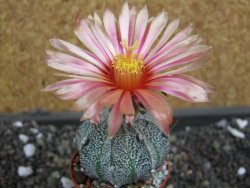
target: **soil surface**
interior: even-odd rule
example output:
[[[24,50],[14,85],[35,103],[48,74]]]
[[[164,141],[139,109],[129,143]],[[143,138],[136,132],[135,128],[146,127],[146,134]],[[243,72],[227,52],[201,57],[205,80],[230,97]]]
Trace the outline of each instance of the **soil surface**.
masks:
[[[238,127],[234,119],[223,123],[219,126],[215,123],[211,125],[202,125],[198,127],[187,127],[183,130],[171,133],[170,139],[171,141],[171,152],[170,156],[171,162],[171,175],[166,188],[243,188],[250,187],[250,127],[249,125],[242,129]],[[35,122],[20,122],[16,123],[6,122],[0,122],[0,141],[1,145],[0,160],[0,187],[7,188],[28,188],[26,187],[41,188],[49,187],[51,188],[62,187],[66,188],[71,186],[68,173],[70,156],[75,148],[72,140],[79,125],[39,125]],[[26,156],[23,149],[26,144],[33,144],[35,147],[35,152],[29,157]],[[31,167],[32,171],[29,175],[23,176],[18,172],[19,166]],[[234,135],[228,131],[228,127],[234,128],[242,133]],[[28,135],[28,140],[20,140],[20,134]]]

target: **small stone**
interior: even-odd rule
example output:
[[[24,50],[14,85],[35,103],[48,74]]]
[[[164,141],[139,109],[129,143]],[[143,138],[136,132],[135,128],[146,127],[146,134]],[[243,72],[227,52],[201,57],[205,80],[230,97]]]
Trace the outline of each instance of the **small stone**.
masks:
[[[185,129],[186,132],[189,132],[191,129],[188,125]]]
[[[220,148],[220,143],[216,140],[214,140],[213,144],[213,148],[217,150]]]
[[[240,129],[244,129],[248,124],[248,120],[244,120],[239,118],[236,118],[235,122],[236,120],[236,123]]]
[[[171,149],[173,153],[177,153],[177,149],[178,151],[177,147],[173,146]]]
[[[38,140],[42,138],[43,136],[43,134],[42,133],[38,133],[36,136],[37,141]]]
[[[21,121],[17,121],[13,123],[13,126],[16,127],[20,128],[23,127],[23,123]]]
[[[225,128],[228,124],[227,120],[225,119],[224,119],[220,120],[220,121],[216,123],[216,126],[220,128]]]
[[[228,144],[227,144],[223,146],[223,150],[226,152],[230,152],[231,150],[231,146]]]
[[[34,145],[32,144],[26,144],[23,148],[24,153],[26,157],[32,157],[34,154],[36,149]]]
[[[65,177],[61,177],[61,181],[63,188],[73,188],[74,187],[73,183],[69,178]]]
[[[99,186],[103,187],[106,187],[107,185],[107,184],[103,182],[99,184],[101,185]]]
[[[186,175],[190,175],[189,176],[193,174],[193,171],[192,170],[188,170],[186,173],[188,174]]]
[[[28,136],[23,134],[19,134],[19,136],[18,136],[20,141],[24,142],[22,143],[27,143],[29,139],[29,137]]]
[[[167,188],[174,188],[174,185],[171,184],[166,187]]]
[[[99,182],[96,180],[95,180],[92,182],[95,187],[99,186]]]
[[[57,171],[53,171],[55,172],[52,172],[51,176],[54,178],[58,179],[60,176],[59,172]]]
[[[210,162],[208,161],[204,163],[204,167],[206,171],[212,170],[211,169],[212,167]]]
[[[40,133],[39,132],[39,130],[35,128],[30,128],[30,132],[34,134]]]
[[[206,180],[202,182],[202,185],[205,187],[209,187],[210,184],[209,181]]]
[[[57,187],[57,179],[53,178],[55,177],[49,176],[47,179],[47,181],[48,185],[46,186],[51,187]]]
[[[246,168],[244,167],[240,167],[237,172],[238,176],[242,176],[246,174]]]
[[[242,132],[236,129],[229,126],[227,129],[231,134],[233,136],[237,138],[244,139],[245,138],[245,134]]]
[[[31,175],[32,173],[33,175],[33,171],[32,167],[28,166],[27,167],[23,166],[19,166],[18,169],[18,175],[21,177],[26,177]]]
[[[33,120],[31,122],[32,126],[37,127],[39,126],[37,122]]]

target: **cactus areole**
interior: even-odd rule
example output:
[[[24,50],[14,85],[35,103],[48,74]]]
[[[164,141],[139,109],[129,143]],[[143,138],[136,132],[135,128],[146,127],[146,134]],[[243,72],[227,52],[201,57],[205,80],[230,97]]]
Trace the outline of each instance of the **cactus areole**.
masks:
[[[108,136],[107,127],[107,115],[103,115],[101,121],[97,126],[93,126],[90,121],[84,121],[81,125],[74,140],[79,150],[81,166],[86,175],[94,179],[105,182],[109,182],[115,186],[113,187],[121,187],[122,185],[135,183],[138,181],[145,181],[151,177],[151,171],[158,168],[164,164],[170,149],[170,145],[167,136],[163,134],[147,114],[139,113],[132,127],[124,122],[116,135],[111,140]]]

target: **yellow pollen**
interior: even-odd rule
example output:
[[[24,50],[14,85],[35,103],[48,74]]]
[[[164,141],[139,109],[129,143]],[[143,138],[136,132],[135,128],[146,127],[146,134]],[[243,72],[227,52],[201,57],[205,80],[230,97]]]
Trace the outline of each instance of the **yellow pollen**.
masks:
[[[137,74],[141,72],[144,67],[143,62],[140,58],[135,58],[134,55],[127,56],[121,55],[117,55],[114,62],[112,64],[112,68],[113,66],[115,70],[119,70],[122,74],[134,73]]]
[[[125,39],[122,43],[122,45],[125,50],[125,54],[123,54],[117,55],[112,63],[112,65],[114,72],[114,80],[117,87],[126,90],[132,90],[140,87],[142,83],[142,79],[144,72],[145,67],[143,62],[139,54],[133,54],[133,50],[135,50],[136,49],[138,45],[138,41],[137,41],[130,47],[128,47],[128,43]]]

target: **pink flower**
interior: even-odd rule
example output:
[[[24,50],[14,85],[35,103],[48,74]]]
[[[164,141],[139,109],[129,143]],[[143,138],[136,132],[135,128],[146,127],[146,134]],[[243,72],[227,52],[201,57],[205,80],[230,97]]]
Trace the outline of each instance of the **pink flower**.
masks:
[[[50,41],[53,47],[64,52],[47,51],[47,62],[48,66],[60,71],[66,72],[68,74],[58,74],[70,78],[45,87],[44,91],[50,91],[57,90],[56,94],[60,99],[67,100],[77,99],[74,106],[78,111],[84,111],[81,120],[90,119],[95,122],[99,120],[99,115],[105,107],[111,107],[111,111],[108,122],[108,133],[111,138],[119,129],[124,115],[127,121],[132,123],[134,118],[136,105],[142,105],[151,115],[155,120],[162,131],[167,135],[172,121],[172,110],[166,99],[166,94],[172,95],[184,100],[194,102],[205,102],[209,100],[207,94],[211,91],[209,86],[203,82],[185,74],[187,72],[199,68],[201,64],[198,60],[209,51],[210,47],[201,44],[201,38],[196,35],[191,35],[192,26],[190,25],[180,32],[173,36],[179,24],[178,18],[167,25],[167,13],[163,11],[156,17],[148,18],[148,12],[146,6],[137,13],[135,7],[129,8],[128,3],[124,3],[118,21],[110,10],[106,10],[103,16],[103,20],[96,14],[85,19],[77,19],[75,33],[82,43],[87,47],[89,51],[80,48],[68,42],[58,39],[51,39]]]

